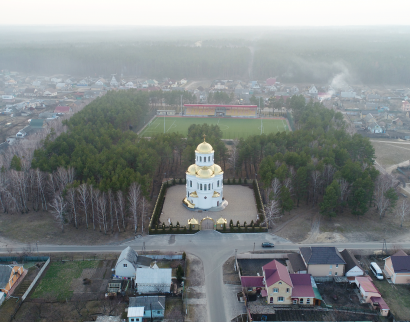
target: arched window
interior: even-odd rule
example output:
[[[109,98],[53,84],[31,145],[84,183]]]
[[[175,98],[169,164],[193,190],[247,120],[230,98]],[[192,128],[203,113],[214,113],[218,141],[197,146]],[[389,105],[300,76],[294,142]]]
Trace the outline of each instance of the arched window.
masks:
[[[200,190],[202,190],[202,184],[200,184]]]
[[[202,157],[200,157],[200,162],[202,162]]]
[[[187,193],[187,197],[189,197],[189,190]]]
[[[190,182],[190,187],[192,187],[192,179]]]
[[[210,155],[208,158],[208,162],[210,162]]]
[[[219,179],[217,182],[217,187],[219,187]]]
[[[211,184],[208,184],[208,190],[211,190]]]

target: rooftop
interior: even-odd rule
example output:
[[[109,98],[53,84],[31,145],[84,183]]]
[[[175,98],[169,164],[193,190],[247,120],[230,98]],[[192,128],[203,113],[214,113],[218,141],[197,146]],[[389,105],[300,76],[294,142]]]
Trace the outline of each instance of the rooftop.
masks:
[[[242,276],[241,279],[241,283],[243,287],[264,287],[263,280],[263,276]]]
[[[312,287],[310,274],[290,274],[290,277],[292,281],[293,285],[292,293],[292,297],[309,297],[314,298],[315,294]]]
[[[282,264],[275,260],[273,260],[267,264],[262,267],[265,277],[266,286],[270,286],[274,284],[279,281],[282,281],[292,287],[293,285],[289,275],[289,273],[286,267]]]
[[[165,296],[140,296],[138,297],[130,297],[129,300],[129,307],[145,307],[149,308],[149,307],[153,310],[164,310],[165,308]]]
[[[336,247],[301,247],[300,250],[302,256],[304,260],[308,265],[317,264],[346,264]]]
[[[406,256],[392,256],[391,259],[395,274],[396,273],[410,273],[410,256]]]

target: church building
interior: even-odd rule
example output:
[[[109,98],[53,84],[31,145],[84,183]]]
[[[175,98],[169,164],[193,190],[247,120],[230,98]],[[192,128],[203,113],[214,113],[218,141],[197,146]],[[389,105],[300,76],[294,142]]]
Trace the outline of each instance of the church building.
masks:
[[[200,143],[195,150],[195,164],[193,164],[186,170],[186,194],[183,202],[187,207],[191,209],[208,210],[212,208],[216,210],[220,207],[224,208],[227,204],[227,201],[223,197],[223,172],[220,166],[214,163],[214,151],[212,146],[206,142],[204,137],[204,142]]]

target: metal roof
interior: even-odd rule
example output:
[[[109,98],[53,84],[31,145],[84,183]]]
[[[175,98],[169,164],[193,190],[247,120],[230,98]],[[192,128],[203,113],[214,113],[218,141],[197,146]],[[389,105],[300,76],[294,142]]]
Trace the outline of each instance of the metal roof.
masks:
[[[120,255],[117,261],[116,266],[117,267],[120,262],[124,260],[126,260],[131,263],[136,269],[137,265],[138,254],[129,246],[123,250]]]
[[[5,288],[8,283],[10,279],[11,274],[13,267],[9,265],[0,265],[0,289],[1,289]]]
[[[171,285],[172,283],[172,269],[170,268],[138,268],[136,272],[136,278],[135,280],[136,284],[140,284],[138,283],[145,284],[167,284]]]
[[[346,264],[336,247],[300,247],[300,251],[305,261],[308,265],[317,264]]]
[[[147,310],[165,310],[165,296],[142,296],[138,297],[130,297],[129,300],[129,307],[143,307]]]

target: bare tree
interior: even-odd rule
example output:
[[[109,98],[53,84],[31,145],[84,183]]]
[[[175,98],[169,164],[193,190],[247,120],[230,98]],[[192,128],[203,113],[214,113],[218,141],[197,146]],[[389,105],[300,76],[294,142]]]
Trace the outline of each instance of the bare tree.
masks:
[[[275,225],[275,220],[276,220],[281,217],[281,208],[278,200],[272,198],[269,202],[265,207],[265,209],[266,221],[269,227],[271,227]]]
[[[50,204],[50,206],[52,209],[51,211],[55,219],[61,228],[62,232],[64,232],[64,212],[66,207],[66,203],[64,202],[63,198],[58,195],[56,195],[53,200]]]
[[[140,186],[136,183],[135,182],[130,186],[129,195],[128,193],[129,210],[133,217],[134,231],[135,234],[137,232],[138,224],[138,209],[140,198]]]
[[[237,147],[239,142],[238,140],[233,140],[233,144],[231,148],[230,155],[228,161],[233,170],[236,171],[239,157],[239,151]]]
[[[390,198],[388,198],[387,194],[388,190],[394,187],[394,184],[392,176],[387,174],[383,174],[385,175],[379,175],[375,183],[375,190],[374,195],[377,209],[379,216],[380,220],[385,213],[391,206],[391,202]]]
[[[78,229],[77,210],[77,198],[76,189],[72,187],[67,190],[67,195],[68,204],[72,213],[72,219],[73,217],[75,227]],[[71,215],[70,218],[71,220]]]
[[[405,219],[406,219],[410,212],[410,204],[408,200],[407,199],[403,199],[399,204],[397,208],[396,209],[396,213],[400,218],[401,222],[400,226],[401,228]]]
[[[114,230],[113,206],[114,202],[115,202],[114,198],[114,194],[113,194],[111,189],[109,189],[107,194],[109,206],[110,222],[110,227],[112,234]]]
[[[313,205],[315,205],[318,197],[318,190],[320,185],[321,177],[320,172],[318,171],[312,171],[311,174],[311,179],[312,193]]]
[[[117,197],[118,211],[121,216],[122,224],[124,230],[124,232],[126,227],[125,222],[125,209],[126,211],[125,199],[122,191],[118,191],[117,193]]]
[[[98,217],[100,229],[101,232],[101,227],[102,225],[105,235],[107,232],[107,203],[105,191],[104,193],[103,191],[98,199]]]
[[[87,229],[89,228],[88,217],[88,210],[89,196],[89,192],[88,187],[86,183],[82,183],[77,189],[79,197],[79,207],[83,212],[85,216],[86,227]]]
[[[141,220],[142,226],[141,231],[143,235],[144,232],[144,218],[147,205],[147,202],[144,196],[143,196],[141,200]]]

